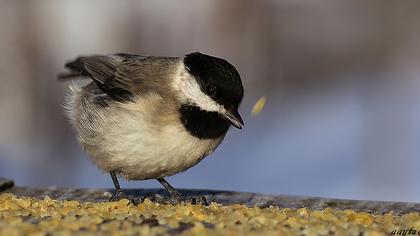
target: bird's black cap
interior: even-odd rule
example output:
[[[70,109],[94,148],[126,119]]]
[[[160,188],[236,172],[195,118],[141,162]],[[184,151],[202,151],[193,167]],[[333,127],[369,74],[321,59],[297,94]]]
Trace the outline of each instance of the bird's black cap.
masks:
[[[184,63],[190,74],[194,76],[199,84],[202,91],[227,109],[237,109],[243,97],[244,92],[240,76],[238,72],[234,66],[225,60],[223,59],[196,52],[185,56]]]

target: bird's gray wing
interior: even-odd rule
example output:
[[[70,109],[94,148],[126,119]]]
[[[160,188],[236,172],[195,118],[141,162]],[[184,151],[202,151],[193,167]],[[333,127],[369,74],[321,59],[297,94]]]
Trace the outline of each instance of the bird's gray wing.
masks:
[[[94,81],[100,90],[112,99],[122,102],[132,100],[136,81],[138,78],[136,71],[141,70],[141,61],[148,57],[131,54],[114,54],[112,55],[104,55],[82,56],[73,61],[68,63],[65,66],[71,71],[59,75],[59,79],[63,79],[82,76],[87,76],[94,80]]]

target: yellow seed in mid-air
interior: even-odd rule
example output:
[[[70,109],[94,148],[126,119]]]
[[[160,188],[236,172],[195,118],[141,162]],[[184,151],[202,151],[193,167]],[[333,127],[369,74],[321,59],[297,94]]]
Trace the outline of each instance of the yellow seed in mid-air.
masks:
[[[264,96],[260,98],[255,104],[252,109],[251,115],[255,116],[259,114],[261,112],[265,105],[266,101],[266,97]]]

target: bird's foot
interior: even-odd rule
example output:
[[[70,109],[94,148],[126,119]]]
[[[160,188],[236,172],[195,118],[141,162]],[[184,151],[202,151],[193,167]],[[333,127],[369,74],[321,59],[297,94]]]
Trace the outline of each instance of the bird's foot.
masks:
[[[157,193],[150,192],[145,195],[145,199],[147,199],[155,203],[170,204],[176,205],[175,204],[185,203],[185,198],[179,193],[173,193],[172,195],[168,196],[164,196]]]
[[[176,192],[172,194],[171,195],[168,200],[170,202],[168,203],[174,204],[178,204],[184,202],[185,198],[178,192]]]
[[[189,203],[193,205],[201,205],[208,206],[209,204],[205,196],[201,195],[197,196],[185,197],[180,193],[178,192],[174,192],[176,193],[172,193],[169,197],[166,197],[156,193],[149,193],[145,195],[145,199],[148,199],[153,202],[158,203],[163,203],[176,205],[175,204]]]
[[[137,205],[143,202],[144,201],[144,197],[136,197],[128,196],[123,192],[121,190],[117,190],[111,197],[109,200],[111,202],[117,202],[123,199],[125,199],[129,200],[132,204]]]
[[[111,202],[115,202],[119,201],[123,199],[128,199],[128,197],[125,193],[120,190],[118,190],[114,192],[109,200]]]
[[[183,203],[185,202],[185,199],[180,193],[176,192],[177,193],[172,193],[169,197],[163,196],[159,194],[155,193],[150,193],[146,194],[146,199],[148,199],[156,203],[173,204],[173,205]]]

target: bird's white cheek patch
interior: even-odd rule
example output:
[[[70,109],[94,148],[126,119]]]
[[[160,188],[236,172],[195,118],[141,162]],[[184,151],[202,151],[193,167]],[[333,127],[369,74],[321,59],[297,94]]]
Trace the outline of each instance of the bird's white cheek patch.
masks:
[[[216,102],[204,93],[201,90],[199,85],[195,79],[190,75],[188,71],[186,71],[183,63],[178,74],[174,80],[173,86],[175,90],[179,92],[181,99],[192,104],[196,105],[203,110],[207,111],[223,113],[225,111],[224,107]]]

